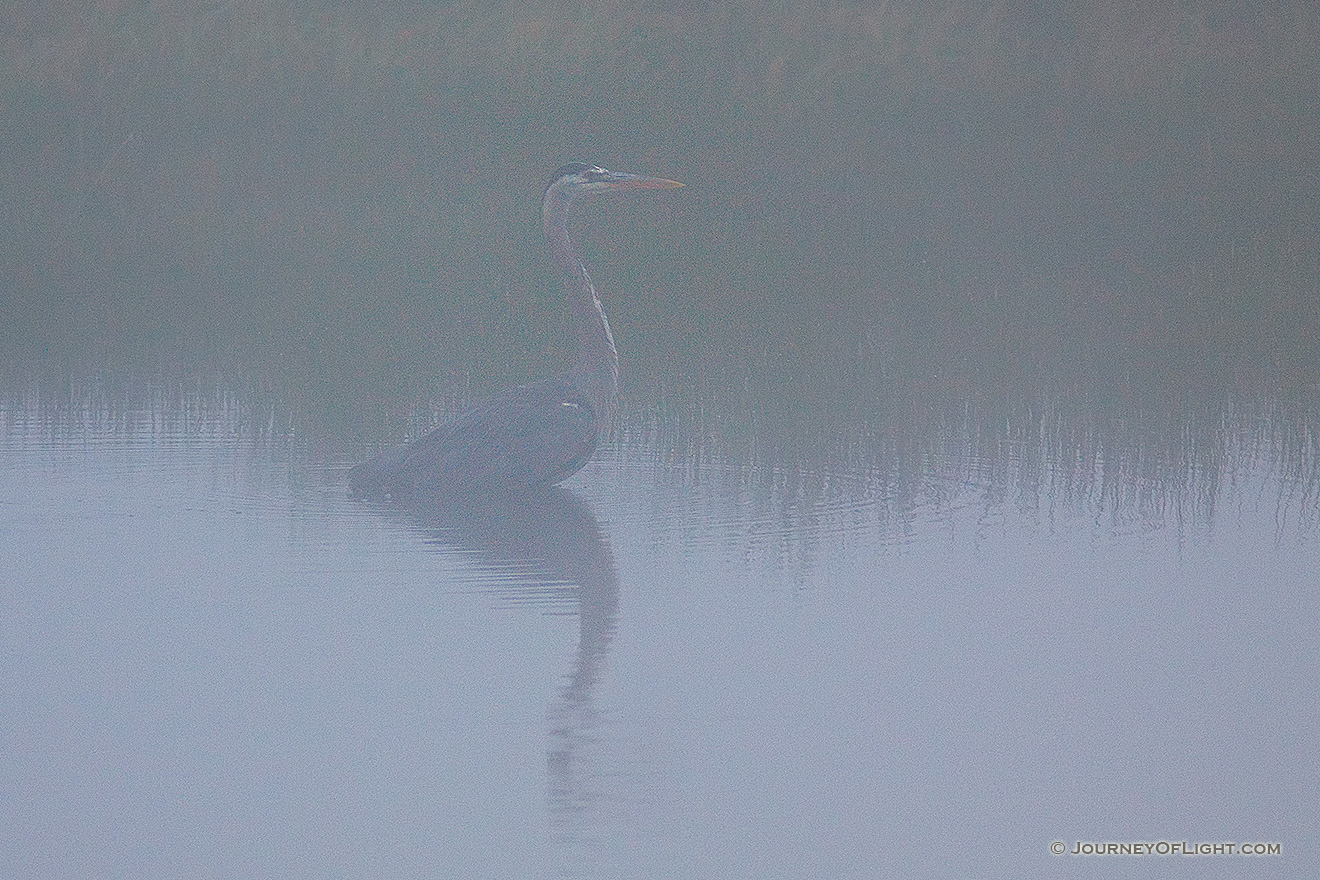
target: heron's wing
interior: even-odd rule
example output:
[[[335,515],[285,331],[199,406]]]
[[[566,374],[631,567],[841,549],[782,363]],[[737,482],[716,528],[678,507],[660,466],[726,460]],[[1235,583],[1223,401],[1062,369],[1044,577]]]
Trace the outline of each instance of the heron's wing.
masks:
[[[487,399],[452,422],[442,425],[418,440],[389,451],[378,458],[354,469],[351,480],[356,495],[390,495],[461,494],[475,492],[511,491],[558,482],[580,469],[596,447],[600,432],[600,420],[593,404],[563,377],[516,388]]]
[[[530,486],[556,482],[577,471],[595,449],[599,434],[595,406],[564,379],[552,379],[509,390],[483,402],[451,424],[432,432],[447,472],[462,472],[486,488]],[[430,456],[431,449],[419,449],[416,457]]]

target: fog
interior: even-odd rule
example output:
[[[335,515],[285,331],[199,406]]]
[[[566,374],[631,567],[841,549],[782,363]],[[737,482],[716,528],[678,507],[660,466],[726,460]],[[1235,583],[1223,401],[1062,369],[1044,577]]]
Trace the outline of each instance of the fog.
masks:
[[[1305,876],[1315,868],[1317,619],[1320,311],[1315,96],[1318,15],[1303,4],[1093,4],[1057,11],[1020,4],[742,5],[705,9],[539,4],[276,7],[258,0],[220,4],[7,4],[0,11],[0,875],[765,877],[982,876]],[[548,173],[572,159],[684,181],[681,191],[583,200],[572,228],[620,346],[620,410],[605,444],[563,488],[519,500],[400,508],[349,499],[346,468],[499,390],[567,368],[574,338],[539,226]],[[1082,842],[1234,843],[1210,855],[1072,856]]]

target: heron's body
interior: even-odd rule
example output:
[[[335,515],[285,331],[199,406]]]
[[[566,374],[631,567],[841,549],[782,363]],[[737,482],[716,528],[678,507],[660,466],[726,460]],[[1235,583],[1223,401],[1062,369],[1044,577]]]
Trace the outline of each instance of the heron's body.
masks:
[[[579,339],[578,363],[566,374],[501,392],[415,441],[393,449],[354,468],[350,475],[350,490],[359,497],[419,500],[477,494],[512,494],[559,482],[578,471],[596,449],[612,420],[617,392],[618,360],[613,338],[598,296],[568,234],[568,209],[576,195],[599,189],[680,187],[675,181],[619,173],[583,164],[572,164],[557,171],[543,200],[543,227],[574,311]]]

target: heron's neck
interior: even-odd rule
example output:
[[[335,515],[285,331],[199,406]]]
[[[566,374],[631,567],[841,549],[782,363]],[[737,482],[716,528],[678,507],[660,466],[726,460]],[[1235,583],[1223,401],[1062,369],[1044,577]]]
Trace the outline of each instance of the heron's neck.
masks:
[[[611,408],[617,390],[618,358],[609,324],[590,278],[572,243],[568,230],[568,200],[552,192],[547,194],[543,207],[544,232],[562,276],[566,292],[573,306],[579,339],[579,361],[572,374],[579,380],[591,386],[598,403]]]

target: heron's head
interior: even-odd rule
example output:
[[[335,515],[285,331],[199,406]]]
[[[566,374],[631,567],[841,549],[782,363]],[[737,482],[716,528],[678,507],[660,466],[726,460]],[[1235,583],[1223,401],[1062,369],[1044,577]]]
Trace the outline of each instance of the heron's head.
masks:
[[[570,163],[555,171],[549,182],[546,195],[554,192],[571,198],[580,193],[608,190],[658,188],[675,188],[683,186],[681,182],[660,178],[647,177],[623,172],[616,172],[588,163]]]

